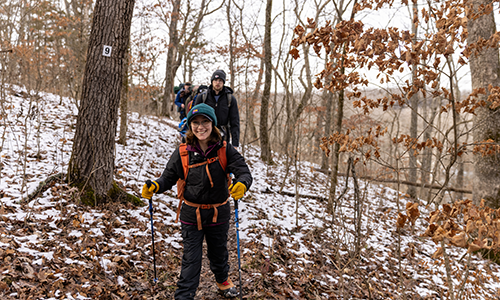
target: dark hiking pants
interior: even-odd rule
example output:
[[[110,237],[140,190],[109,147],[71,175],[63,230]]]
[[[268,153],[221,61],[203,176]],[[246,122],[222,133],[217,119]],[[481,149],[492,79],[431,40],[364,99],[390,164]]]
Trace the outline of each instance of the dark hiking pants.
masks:
[[[179,117],[181,121],[186,117],[186,114],[185,109],[181,109],[179,112],[180,116],[179,114]]]
[[[227,238],[229,226],[229,222],[223,224],[209,227],[203,227],[203,230],[198,230],[197,225],[190,225],[182,224],[182,232],[184,252],[183,253],[181,271],[179,279],[177,283],[177,289],[175,293],[175,300],[181,300],[194,299],[199,283],[200,275],[202,264],[202,253],[203,239],[205,238],[207,246],[207,256],[210,262],[210,269],[214,274],[217,282],[221,283],[227,280],[229,269],[228,261]]]

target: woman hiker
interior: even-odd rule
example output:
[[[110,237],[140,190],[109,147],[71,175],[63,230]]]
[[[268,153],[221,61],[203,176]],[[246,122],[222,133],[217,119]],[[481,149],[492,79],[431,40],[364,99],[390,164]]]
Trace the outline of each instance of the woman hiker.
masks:
[[[189,128],[186,134],[186,144],[181,144],[173,153],[161,177],[155,180],[147,180],[142,190],[142,196],[149,199],[156,193],[163,193],[177,183],[179,203],[177,218],[179,218],[179,209],[184,249],[181,270],[175,294],[175,300],[193,299],[198,288],[202,262],[202,246],[204,237],[207,245],[207,256],[210,262],[210,268],[214,275],[220,293],[227,298],[236,297],[240,294],[228,276],[229,269],[227,243],[230,215],[229,195],[236,200],[241,199],[252,183],[252,177],[249,169],[243,157],[232,145],[224,143],[218,129],[216,116],[213,108],[206,104],[198,104],[191,109],[187,116]],[[234,174],[235,178],[231,184],[229,173]]]

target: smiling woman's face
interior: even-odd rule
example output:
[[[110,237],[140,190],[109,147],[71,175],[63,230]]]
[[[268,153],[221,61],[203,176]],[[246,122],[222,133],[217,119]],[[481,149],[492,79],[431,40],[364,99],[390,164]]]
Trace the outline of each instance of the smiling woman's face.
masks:
[[[210,136],[212,132],[212,123],[209,119],[204,116],[200,115],[198,115],[193,118],[191,122],[191,129],[193,133],[197,138],[200,142],[203,141],[207,140]]]

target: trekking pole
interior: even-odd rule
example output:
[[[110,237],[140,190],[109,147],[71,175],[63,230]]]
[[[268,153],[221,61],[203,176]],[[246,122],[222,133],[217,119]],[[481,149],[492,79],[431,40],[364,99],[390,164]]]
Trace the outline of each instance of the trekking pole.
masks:
[[[151,225],[152,241],[153,263],[154,261],[154,283],[156,284],[158,280],[157,281],[156,264],[155,256],[154,239],[154,235],[153,216],[153,211],[152,198],[150,198],[149,201],[149,208],[151,220]]]
[[[235,224],[236,228],[237,248],[238,263],[239,277],[239,286],[240,290],[239,297],[240,300],[242,299],[242,288],[241,269],[240,249],[239,236],[239,231],[238,212],[238,200],[237,200],[233,198],[234,202],[235,210]]]

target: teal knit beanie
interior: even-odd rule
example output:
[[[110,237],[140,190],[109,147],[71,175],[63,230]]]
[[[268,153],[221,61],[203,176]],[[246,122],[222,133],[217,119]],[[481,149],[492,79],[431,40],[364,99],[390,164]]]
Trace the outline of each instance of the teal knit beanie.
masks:
[[[193,107],[189,112],[187,116],[187,118],[189,126],[190,126],[192,118],[198,115],[202,115],[209,119],[209,120],[213,122],[214,126],[217,126],[217,120],[214,109],[210,106],[204,103],[202,103]]]

